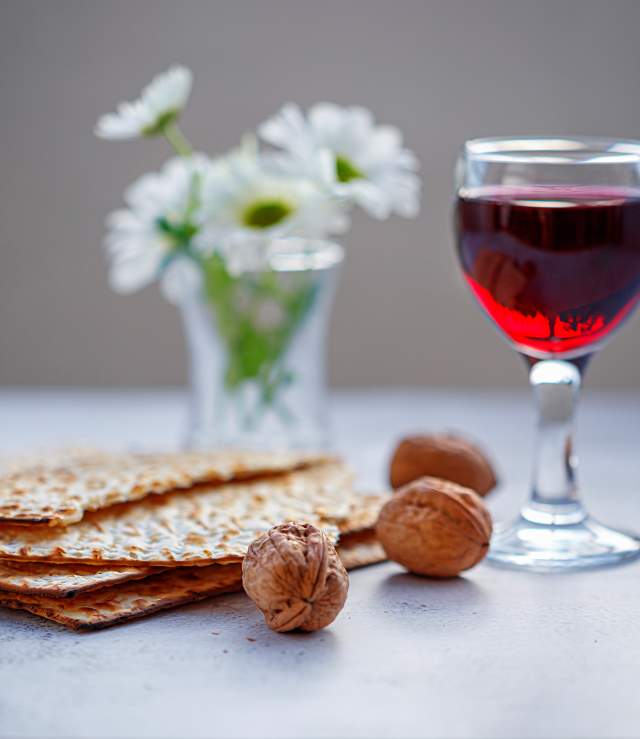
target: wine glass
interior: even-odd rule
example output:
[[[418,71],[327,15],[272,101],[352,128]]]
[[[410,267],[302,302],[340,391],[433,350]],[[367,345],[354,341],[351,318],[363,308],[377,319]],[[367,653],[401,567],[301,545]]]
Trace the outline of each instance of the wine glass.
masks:
[[[530,381],[537,402],[538,429],[531,495],[515,523],[497,527],[488,557],[502,564],[544,571],[599,566],[621,561],[640,554],[640,539],[601,525],[588,515],[578,495],[572,429],[582,375],[590,358],[635,309],[640,297],[640,141],[591,138],[511,137],[468,140],[458,160],[456,176],[457,202],[455,215],[458,253],[466,281],[483,310],[530,366]]]

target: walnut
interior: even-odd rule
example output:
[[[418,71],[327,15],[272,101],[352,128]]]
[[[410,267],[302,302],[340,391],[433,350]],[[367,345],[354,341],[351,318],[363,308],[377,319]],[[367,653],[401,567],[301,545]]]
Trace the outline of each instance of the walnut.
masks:
[[[250,546],[243,562],[243,585],[245,590],[263,613],[268,626],[275,631],[284,632],[296,629],[314,631],[330,625],[346,602],[349,581],[347,573],[333,545],[322,531],[310,524],[286,523],[275,527],[255,540]]]
[[[415,435],[404,438],[397,446],[390,465],[390,482],[394,489],[405,485],[414,480],[426,475],[445,479],[470,488],[483,497],[496,486],[497,481],[492,465],[480,448],[468,440],[452,434],[434,434],[432,435]]]
[[[397,491],[381,510],[376,529],[377,535],[389,558],[399,563],[413,573],[435,577],[452,577],[480,562],[488,552],[492,528],[491,517],[481,498],[471,490],[446,480],[430,477],[423,477]]]

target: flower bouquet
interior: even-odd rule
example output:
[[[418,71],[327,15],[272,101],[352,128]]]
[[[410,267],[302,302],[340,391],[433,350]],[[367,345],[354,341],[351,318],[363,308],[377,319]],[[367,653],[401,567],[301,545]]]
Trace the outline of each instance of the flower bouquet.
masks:
[[[117,140],[163,136],[176,154],[158,172],[144,175],[125,190],[125,207],[108,216],[105,245],[110,262],[110,283],[116,292],[130,293],[158,279],[164,297],[181,307],[187,341],[191,352],[192,412],[189,441],[192,446],[226,445],[247,446],[321,446],[326,440],[325,334],[336,276],[343,257],[343,249],[329,238],[347,231],[353,206],[359,206],[378,220],[395,213],[412,218],[418,211],[420,186],[415,155],[403,147],[400,132],[391,126],[376,126],[367,109],[318,103],[306,113],[291,103],[245,138],[237,149],[215,159],[194,150],[179,126],[179,119],[192,89],[192,73],[178,65],[154,79],[135,102],[119,104],[117,112],[100,117],[94,132],[101,138]]]

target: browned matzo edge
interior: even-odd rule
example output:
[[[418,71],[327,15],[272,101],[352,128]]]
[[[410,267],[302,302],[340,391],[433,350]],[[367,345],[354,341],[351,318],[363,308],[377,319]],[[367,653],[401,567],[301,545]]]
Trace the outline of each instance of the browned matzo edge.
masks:
[[[68,599],[57,599],[34,595],[0,592],[0,605],[15,609],[25,610],[74,629],[89,630],[103,628],[147,615],[154,612],[213,596],[241,590],[241,565],[235,564],[225,566],[217,565],[195,568],[178,568],[139,580],[84,593]],[[385,561],[384,551],[375,538],[375,531],[370,530],[346,535],[337,551],[348,570]]]
[[[114,504],[142,499],[148,495],[164,493],[178,489],[187,489],[199,483],[223,483],[235,480],[245,480],[314,466],[336,460],[323,454],[239,452],[198,452],[143,454],[95,452],[73,455],[61,453],[59,460],[51,456],[41,463],[6,471],[0,475],[0,523],[14,524],[67,525],[80,521],[86,512],[105,508]]]
[[[168,567],[241,561],[250,542],[259,534],[276,524],[289,520],[305,521],[334,532],[348,533],[373,526],[387,495],[364,496],[352,490],[352,474],[343,464],[323,465],[273,478],[149,497],[133,504],[124,504],[89,514],[75,526],[38,529],[19,527],[0,527],[0,558],[9,561],[34,561],[67,564],[75,563],[106,567],[114,565]]]

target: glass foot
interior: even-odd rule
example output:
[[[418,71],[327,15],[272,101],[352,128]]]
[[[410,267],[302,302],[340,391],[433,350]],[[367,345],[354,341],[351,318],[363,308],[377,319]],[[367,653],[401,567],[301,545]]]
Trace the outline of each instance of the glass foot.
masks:
[[[628,534],[608,528],[587,517],[578,523],[553,526],[533,523],[520,517],[516,522],[496,529],[492,538],[488,559],[493,563],[514,568],[543,572],[592,568],[620,563],[640,555],[640,539]]]

